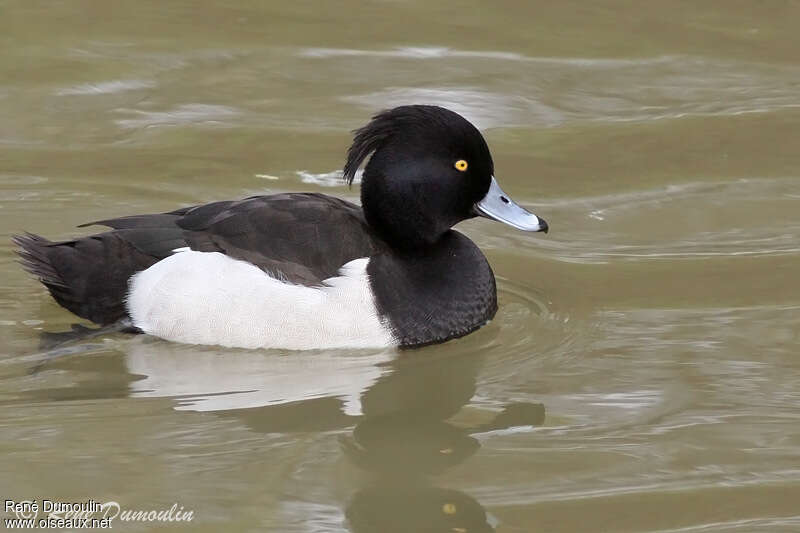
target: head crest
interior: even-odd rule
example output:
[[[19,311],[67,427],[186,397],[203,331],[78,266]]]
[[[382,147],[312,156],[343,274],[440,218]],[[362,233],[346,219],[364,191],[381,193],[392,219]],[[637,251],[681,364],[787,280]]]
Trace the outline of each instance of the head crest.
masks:
[[[354,137],[353,142],[348,150],[346,163],[343,172],[343,178],[347,181],[348,185],[352,185],[357,170],[365,159],[373,152],[377,149],[392,135],[393,131],[388,115],[392,111],[382,111],[381,113],[374,115],[368,124],[354,131]]]
[[[463,118],[449,110],[437,106],[423,105],[406,105],[383,111],[373,116],[370,122],[365,126],[354,131],[354,140],[348,151],[346,163],[344,167],[343,176],[349,185],[352,185],[357,169],[371,153],[377,150],[396,134],[402,132],[407,134],[414,131],[423,131],[435,125],[446,127],[448,118],[451,122],[455,118],[460,121],[466,122]]]

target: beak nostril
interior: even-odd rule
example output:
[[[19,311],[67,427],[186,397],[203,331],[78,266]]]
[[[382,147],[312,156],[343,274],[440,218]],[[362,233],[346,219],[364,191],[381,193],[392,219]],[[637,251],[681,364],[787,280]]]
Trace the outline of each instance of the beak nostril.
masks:
[[[482,200],[473,205],[475,214],[502,222],[512,227],[525,231],[547,231],[547,226],[544,221],[514,202],[499,186],[493,176],[489,188]]]

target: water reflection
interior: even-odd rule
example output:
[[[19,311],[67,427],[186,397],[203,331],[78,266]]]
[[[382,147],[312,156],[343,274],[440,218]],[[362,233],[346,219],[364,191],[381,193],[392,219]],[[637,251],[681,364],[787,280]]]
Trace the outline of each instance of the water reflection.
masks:
[[[141,377],[132,386],[131,395],[138,397],[179,397],[178,410],[199,411],[213,411],[236,410],[274,405],[279,410],[307,410],[309,401],[313,401],[312,405],[332,405],[331,410],[353,417],[361,414],[361,394],[388,370],[386,365],[395,355],[393,351],[372,352],[312,351],[286,353],[275,351],[230,350],[221,348],[173,344],[142,335],[125,345],[126,363],[130,372]],[[264,419],[265,431],[276,432],[281,429],[269,429],[269,421]],[[327,416],[319,416],[321,422]],[[305,420],[309,417],[297,415]]]
[[[411,531],[424,533],[445,532],[465,533],[470,532],[492,532],[496,530],[489,523],[485,510],[476,500],[462,492],[450,489],[439,488],[421,484],[389,484],[372,486],[361,490],[354,495],[347,508],[347,516],[351,529],[354,533],[397,532],[407,532]]]
[[[216,416],[237,421],[251,431],[265,434],[338,433],[339,447],[346,461],[367,474],[353,476],[357,483],[337,499],[352,532],[493,532],[496,522],[477,499],[455,488],[439,486],[436,477],[465,462],[479,450],[484,433],[513,427],[541,425],[546,418],[543,404],[523,402],[489,407],[474,403],[479,374],[484,362],[485,346],[466,350],[456,342],[434,351],[346,353],[342,352],[280,353],[224,350],[174,344],[139,336],[118,345],[126,353],[115,390],[134,397],[174,399],[174,410],[214,412]],[[75,399],[73,389],[39,390],[50,399]],[[44,369],[76,365],[82,368],[81,358],[47,360]],[[106,397],[111,393],[107,383],[98,394]],[[323,470],[331,461],[313,463]],[[123,359],[110,357],[101,359],[121,363]],[[84,397],[90,386],[79,389]]]
[[[511,404],[498,413],[482,413],[489,420],[463,425],[449,420],[466,406],[475,394],[477,377],[483,358],[479,353],[441,357],[427,357],[423,351],[392,361],[393,371],[382,376],[362,397],[364,414],[350,436],[340,439],[344,453],[353,463],[372,474],[366,485],[353,494],[345,511],[350,527],[355,533],[375,531],[472,532],[494,531],[491,519],[478,501],[461,491],[435,486],[430,477],[464,462],[480,448],[480,442],[473,434],[516,426],[541,424],[545,418],[542,404]]]

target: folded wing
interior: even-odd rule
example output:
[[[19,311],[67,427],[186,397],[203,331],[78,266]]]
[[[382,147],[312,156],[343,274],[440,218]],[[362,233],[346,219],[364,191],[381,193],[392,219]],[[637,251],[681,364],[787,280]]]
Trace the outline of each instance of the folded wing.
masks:
[[[292,283],[311,286],[336,275],[341,266],[356,258],[373,255],[385,245],[370,232],[359,206],[336,198],[314,193],[286,193],[276,195],[251,197],[238,201],[226,201],[179,209],[168,213],[129,216],[90,223],[110,227],[111,231],[71,240],[54,242],[32,234],[14,237],[23,266],[46,286],[58,303],[78,315],[100,324],[110,324],[126,317],[125,302],[130,276],[169,256],[177,249],[187,247],[195,251],[218,252],[252,264],[279,279]]]

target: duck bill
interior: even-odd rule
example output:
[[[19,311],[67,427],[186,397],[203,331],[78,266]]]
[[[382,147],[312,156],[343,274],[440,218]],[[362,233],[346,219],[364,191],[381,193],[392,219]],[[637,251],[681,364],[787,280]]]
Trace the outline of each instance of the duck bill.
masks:
[[[541,232],[547,233],[549,228],[545,220],[538,217],[515,203],[499,186],[496,180],[492,177],[490,188],[484,198],[475,204],[474,208],[477,215],[495,220],[524,231]]]

